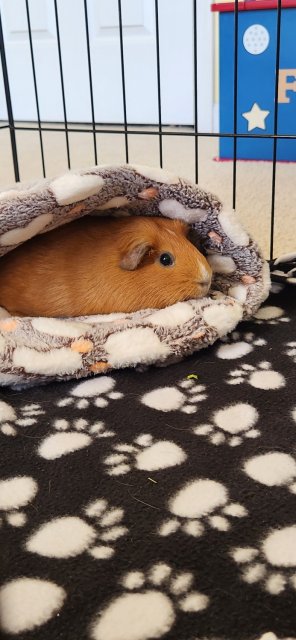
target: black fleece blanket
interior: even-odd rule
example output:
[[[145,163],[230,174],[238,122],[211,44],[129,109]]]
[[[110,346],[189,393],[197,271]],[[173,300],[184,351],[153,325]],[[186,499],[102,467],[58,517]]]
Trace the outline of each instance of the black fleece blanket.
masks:
[[[252,321],[242,323],[228,338],[178,364],[163,368],[149,368],[145,371],[123,370],[88,380],[55,383],[18,392],[7,389],[1,391],[0,418],[1,463],[0,482],[1,537],[0,602],[2,637],[38,640],[147,640],[154,637],[169,640],[273,640],[296,637],[296,399],[295,395],[296,319],[295,287],[274,285],[282,290],[273,293]]]

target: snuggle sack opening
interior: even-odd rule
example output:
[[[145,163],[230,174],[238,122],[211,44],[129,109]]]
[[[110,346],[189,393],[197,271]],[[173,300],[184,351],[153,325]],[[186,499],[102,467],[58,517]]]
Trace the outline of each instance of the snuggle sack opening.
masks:
[[[161,310],[147,309],[128,314],[122,313],[65,319],[12,317],[4,308],[0,309],[0,384],[18,387],[59,379],[79,378],[129,366],[157,365],[162,366],[173,363],[194,352],[211,344],[235,328],[239,321],[251,316],[268,296],[270,284],[269,269],[256,244],[242,227],[233,211],[225,211],[217,198],[184,179],[157,168],[128,165],[124,166],[98,166],[78,172],[71,172],[52,180],[47,179],[30,185],[19,184],[13,188],[0,193],[0,257],[36,235],[48,231],[85,215],[150,215],[181,219],[190,224],[201,248],[210,263],[214,273],[210,294],[206,298],[181,302]]]

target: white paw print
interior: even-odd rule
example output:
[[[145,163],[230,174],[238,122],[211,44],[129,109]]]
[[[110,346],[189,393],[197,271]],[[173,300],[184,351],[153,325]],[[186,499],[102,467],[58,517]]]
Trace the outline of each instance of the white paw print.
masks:
[[[56,419],[53,425],[56,431],[55,433],[48,436],[42,441],[38,448],[38,452],[41,457],[48,460],[52,460],[84,448],[90,445],[96,439],[112,437],[116,434],[113,431],[105,429],[104,423],[100,421],[90,424],[88,420],[80,418],[75,420],[71,423],[65,419]]]
[[[205,386],[195,382],[193,379],[187,379],[179,382],[176,387],[162,387],[147,393],[141,398],[141,402],[146,406],[155,410],[165,412],[176,411],[180,411],[187,414],[194,414],[197,410],[197,404],[207,398],[207,394],[205,392]]]
[[[30,536],[25,545],[27,551],[43,556],[53,558],[68,558],[77,556],[85,552],[89,553],[94,559],[109,559],[115,553],[114,543],[129,531],[122,523],[124,513],[123,509],[110,507],[105,499],[99,499],[88,505],[84,511],[84,518],[73,516],[65,516],[56,518],[42,525]]]
[[[155,471],[164,469],[181,464],[188,458],[182,448],[170,441],[154,441],[150,434],[142,434],[134,440],[133,444],[118,444],[113,447],[113,452],[109,456],[105,458],[104,463],[108,467],[107,474],[117,476],[127,474],[133,469],[149,471]]]
[[[257,640],[296,640],[296,638],[292,638],[291,636],[288,638],[281,638],[272,632],[266,632],[261,636],[256,639]]]
[[[159,563],[152,566],[146,576],[142,571],[132,571],[126,574],[121,581],[123,593],[113,600],[97,617],[92,624],[91,633],[91,639],[96,640],[149,640],[153,638],[160,638],[168,633],[172,628],[176,620],[178,608],[185,613],[198,612],[204,611],[209,606],[209,597],[202,593],[191,589],[195,578],[191,572],[174,573],[169,565],[163,563]]]
[[[4,401],[0,401],[0,431],[7,436],[16,436],[18,432],[16,426],[23,427],[32,426],[37,423],[37,416],[42,415],[45,413],[41,408],[39,404],[32,403],[21,407],[18,415],[13,407]]]
[[[263,346],[267,344],[266,340],[262,338],[256,338],[254,333],[250,332],[242,333],[235,331],[229,335],[219,340],[224,343],[218,347],[216,354],[218,358],[228,360],[240,358],[247,355],[252,351],[254,347],[259,346]]]
[[[232,549],[231,555],[235,562],[241,566],[242,574],[242,579],[249,584],[260,583],[265,591],[273,595],[278,595],[283,592],[285,588],[289,586],[296,590],[296,525],[294,525],[272,530],[257,547],[239,547]]]
[[[93,402],[96,407],[103,408],[107,407],[110,401],[120,399],[123,397],[123,393],[114,391],[114,389],[116,382],[111,376],[102,376],[87,380],[80,383],[72,389],[71,394],[72,397],[67,397],[62,399],[57,402],[57,406],[64,407],[74,404],[77,409],[84,409],[88,407],[91,401]]]
[[[260,435],[260,431],[253,426],[258,422],[259,415],[256,409],[251,405],[247,403],[237,403],[217,411],[213,413],[212,422],[208,424],[203,424],[199,425],[192,430],[195,435],[206,437],[213,445],[227,444],[233,447],[241,444],[244,438],[256,438]]]
[[[266,632],[256,640],[296,640],[296,638],[289,636],[289,638],[281,638],[272,632]]]
[[[227,381],[228,384],[237,385],[247,381],[253,387],[264,390],[276,390],[285,386],[285,380],[283,375],[271,369],[271,362],[262,361],[257,367],[249,364],[244,364],[229,373],[230,377]]]
[[[260,324],[264,323],[272,325],[276,325],[280,323],[285,323],[290,322],[290,318],[284,315],[285,313],[283,309],[279,307],[275,306],[263,306],[254,314],[253,321]]]
[[[38,490],[38,486],[35,480],[28,476],[17,476],[0,481],[0,525],[5,522],[11,526],[16,527],[20,527],[24,526],[27,520],[27,516],[21,509],[30,503],[35,497]]]
[[[158,532],[160,536],[168,536],[180,529],[187,534],[196,537],[202,536],[205,530],[205,525],[220,531],[227,531],[231,527],[228,517],[240,518],[246,516],[247,512],[242,504],[230,502],[226,487],[221,483],[207,479],[199,479],[190,482],[173,496],[169,501],[168,508],[171,514],[175,517],[164,522],[161,526]]]
[[[60,611],[67,597],[66,591],[55,583],[51,581],[36,577],[23,576],[12,579],[2,585],[0,591],[1,630],[9,634],[9,637],[17,635],[19,639],[30,630],[36,631],[36,628],[46,623],[52,618],[60,615]]]
[[[296,365],[296,341],[293,341],[288,343],[287,344],[288,349],[285,354],[292,358],[293,361]]]
[[[264,454],[252,457],[244,463],[244,470],[246,474],[254,480],[266,486],[280,486],[287,487],[291,493],[296,494],[296,461],[291,455],[275,451],[271,451]]]

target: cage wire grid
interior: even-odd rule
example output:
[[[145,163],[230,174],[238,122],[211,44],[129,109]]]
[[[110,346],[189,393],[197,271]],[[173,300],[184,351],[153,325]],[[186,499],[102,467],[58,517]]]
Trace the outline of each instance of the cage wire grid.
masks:
[[[23,0],[25,4],[29,46],[37,117],[36,123],[18,124],[14,119],[6,52],[6,47],[0,8],[0,50],[7,114],[7,122],[0,124],[0,130],[9,129],[14,174],[16,183],[20,181],[20,170],[16,135],[17,131],[29,131],[38,132],[41,162],[43,176],[46,177],[46,166],[44,153],[43,132],[58,132],[65,135],[67,166],[71,170],[71,159],[69,133],[88,133],[92,135],[94,163],[98,163],[99,157],[96,134],[115,134],[124,136],[125,160],[129,163],[129,136],[158,136],[159,164],[163,168],[163,139],[167,136],[188,136],[194,139],[194,174],[196,184],[199,179],[199,138],[229,138],[233,140],[232,179],[232,207],[236,209],[237,189],[237,142],[239,138],[273,139],[272,170],[270,206],[269,259],[274,260],[275,208],[277,165],[277,144],[279,139],[287,140],[296,139],[296,135],[278,134],[278,95],[281,37],[282,0],[277,0],[275,77],[273,133],[238,133],[238,85],[244,79],[239,77],[238,68],[238,52],[239,0],[234,0],[233,22],[234,34],[233,58],[234,62],[233,90],[233,132],[207,132],[199,131],[198,112],[197,33],[198,12],[196,0],[192,0],[193,50],[194,124],[191,130],[164,130],[162,118],[161,69],[159,15],[159,0],[154,0],[155,18],[156,68],[157,78],[157,104],[158,122],[155,130],[132,127],[127,118],[127,103],[122,0],[117,0],[118,20],[118,34],[120,49],[120,58],[123,118],[123,130],[110,126],[103,126],[96,122],[93,85],[93,74],[90,43],[88,5],[87,0],[82,0],[84,15],[83,36],[86,42],[88,78],[91,112],[91,121],[82,126],[68,121],[59,19],[59,7],[58,0],[53,0],[58,53],[59,76],[62,101],[63,121],[56,126],[41,121],[36,71],[34,45],[33,41],[29,0]]]

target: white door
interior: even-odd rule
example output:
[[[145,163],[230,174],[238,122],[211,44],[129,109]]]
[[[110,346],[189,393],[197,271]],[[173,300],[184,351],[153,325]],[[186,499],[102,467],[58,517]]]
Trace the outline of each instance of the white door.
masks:
[[[195,0],[159,0],[159,27],[162,119],[164,124],[179,125],[194,125],[193,4]],[[122,0],[122,9],[127,115],[127,121],[131,124],[158,124],[157,68],[154,0]],[[96,123],[123,123],[123,110],[118,8],[118,0],[88,0],[89,35],[95,111]],[[84,8],[84,0],[57,0],[67,118],[71,122],[91,122],[91,109]],[[29,0],[41,121],[59,122],[64,120],[58,52],[54,0]],[[14,116],[15,120],[31,121],[36,120],[36,106],[29,43],[25,0],[0,0],[2,18]],[[210,11],[210,0],[197,1],[197,62],[199,130],[211,132],[213,103],[212,88],[212,17]],[[0,119],[6,118],[2,81],[0,87]]]

